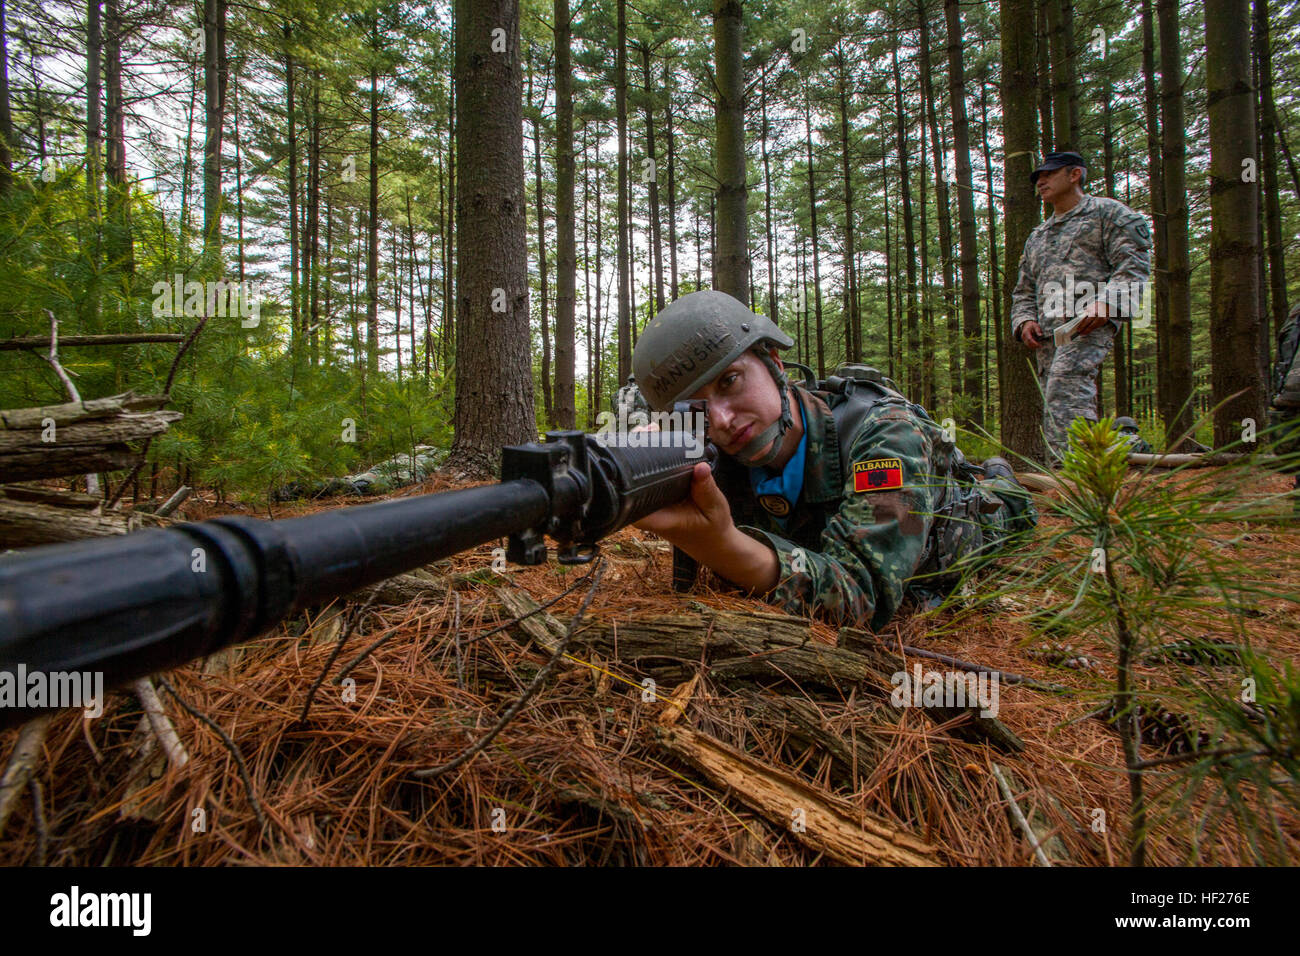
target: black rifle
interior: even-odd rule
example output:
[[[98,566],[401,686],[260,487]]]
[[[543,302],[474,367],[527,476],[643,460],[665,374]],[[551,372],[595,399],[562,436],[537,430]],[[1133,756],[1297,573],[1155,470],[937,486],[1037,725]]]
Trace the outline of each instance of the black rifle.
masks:
[[[506,559],[526,566],[547,560],[546,534],[558,541],[557,560],[568,565],[592,561],[602,538],[688,495],[695,465],[717,457],[704,432],[668,431],[640,435],[603,437],[576,431],[550,431],[546,441],[504,448],[499,484],[391,500],[275,522],[231,516],[122,536],[46,546],[0,556],[0,681],[14,688],[19,674],[101,672],[109,689],[254,638],[293,613],[473,547],[507,537]],[[19,724],[50,708],[5,706],[0,695],[0,728]],[[679,403],[676,415],[704,411],[702,403]]]

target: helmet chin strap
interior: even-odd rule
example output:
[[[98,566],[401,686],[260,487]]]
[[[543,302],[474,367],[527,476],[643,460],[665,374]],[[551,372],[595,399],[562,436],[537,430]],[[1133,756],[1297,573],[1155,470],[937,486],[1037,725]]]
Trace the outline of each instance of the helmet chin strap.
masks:
[[[766,350],[755,349],[776,383],[781,399],[781,414],[778,419],[753,438],[739,451],[733,455],[745,467],[767,467],[779,457],[786,431],[794,425],[790,409],[788,378],[785,372],[779,369]],[[759,457],[757,452],[771,442],[771,448],[768,453]]]

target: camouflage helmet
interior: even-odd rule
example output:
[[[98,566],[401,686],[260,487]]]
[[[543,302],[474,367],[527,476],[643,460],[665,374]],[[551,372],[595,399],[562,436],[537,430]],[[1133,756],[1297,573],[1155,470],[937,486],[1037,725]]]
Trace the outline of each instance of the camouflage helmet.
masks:
[[[689,397],[721,374],[723,370],[747,350],[766,340],[783,349],[794,345],[794,340],[768,318],[754,313],[729,294],[710,289],[687,294],[673,301],[650,322],[638,337],[632,359],[637,382],[653,410],[668,411],[675,402]]]
[[[1121,416],[1114,420],[1114,428],[1118,431],[1125,432],[1129,431],[1138,432],[1139,428],[1138,424],[1133,418],[1126,416]]]

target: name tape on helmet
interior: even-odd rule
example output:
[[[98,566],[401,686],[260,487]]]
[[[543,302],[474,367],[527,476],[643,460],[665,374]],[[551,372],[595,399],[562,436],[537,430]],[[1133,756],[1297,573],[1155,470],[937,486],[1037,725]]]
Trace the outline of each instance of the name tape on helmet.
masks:
[[[901,488],[903,484],[902,463],[899,458],[884,458],[855,462],[853,466],[854,492],[880,491]]]
[[[698,329],[692,337],[683,343],[650,372],[651,383],[656,392],[663,394],[671,394],[680,379],[706,367],[715,360],[718,353],[730,348],[734,340],[731,332],[724,324],[716,322]]]

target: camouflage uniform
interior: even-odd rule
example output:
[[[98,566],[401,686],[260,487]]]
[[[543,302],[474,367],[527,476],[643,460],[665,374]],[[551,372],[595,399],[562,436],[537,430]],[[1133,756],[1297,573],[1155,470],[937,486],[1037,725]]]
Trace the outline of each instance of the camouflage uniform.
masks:
[[[883,399],[869,409],[848,435],[840,436],[830,404],[834,396],[791,385],[803,414],[807,442],[802,490],[793,508],[784,515],[785,526],[759,503],[750,484],[748,470],[728,456],[722,456],[715,474],[739,529],[773,547],[780,563],[779,583],[766,599],[797,615],[817,609],[836,622],[881,627],[896,613],[907,590],[935,593],[953,582],[930,577],[908,583],[910,578],[942,571],[963,555],[986,546],[997,549],[1010,533],[1034,526],[1037,517],[1025,491],[1009,479],[997,478],[977,483],[958,479],[973,476],[960,452],[923,410],[900,396]],[[857,474],[867,464],[885,476],[878,482],[865,481]],[[898,474],[888,467],[897,458]]]
[[[626,421],[633,412],[639,411],[647,414],[651,411],[648,403],[637,385],[634,376],[629,376],[627,383],[617,391],[614,402],[614,411],[621,420]]]
[[[1300,488],[1300,304],[1291,311],[1278,337],[1278,359],[1273,368],[1273,392],[1268,411],[1274,449],[1277,454],[1286,457],[1282,467],[1296,475],[1296,486]]]
[[[1150,270],[1150,234],[1144,217],[1120,203],[1108,198],[1084,195],[1077,205],[1061,216],[1053,215],[1033,230],[1026,242],[1013,298],[1011,324],[1017,339],[1025,322],[1037,321],[1044,332],[1044,343],[1034,354],[1044,394],[1044,432],[1053,454],[1059,459],[1067,445],[1067,427],[1077,416],[1096,422],[1096,373],[1113,344],[1121,320],[1130,319],[1138,304],[1137,290],[1144,289]],[[1053,331],[1083,311],[1089,301],[1077,286],[1084,281],[1092,285],[1092,301],[1106,301],[1110,293],[1110,322],[1058,349],[1053,342]],[[1127,315],[1122,315],[1126,301],[1118,297],[1122,291],[1128,300]]]

